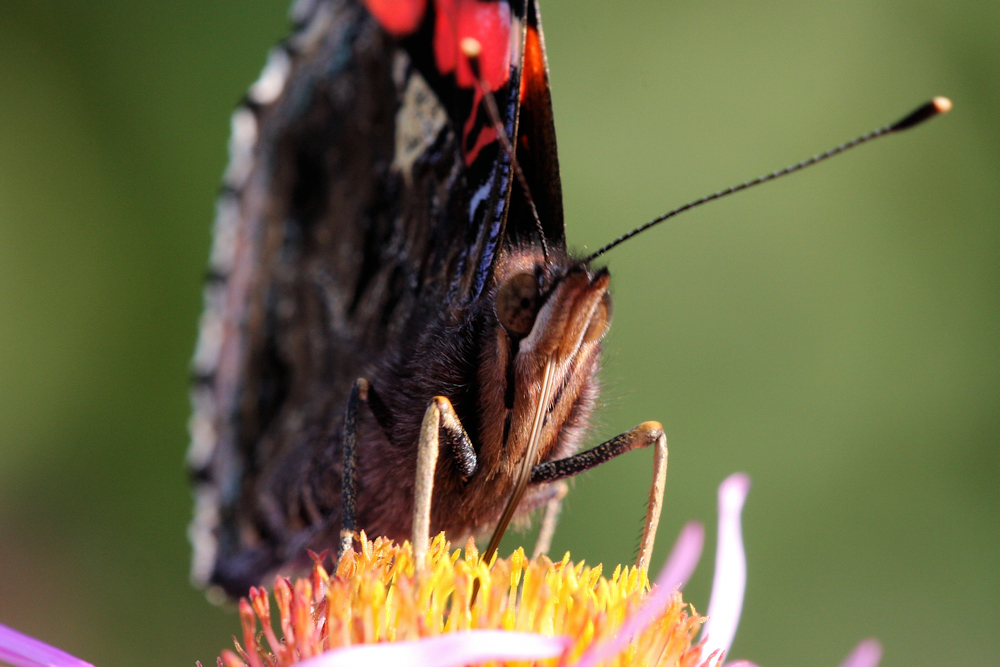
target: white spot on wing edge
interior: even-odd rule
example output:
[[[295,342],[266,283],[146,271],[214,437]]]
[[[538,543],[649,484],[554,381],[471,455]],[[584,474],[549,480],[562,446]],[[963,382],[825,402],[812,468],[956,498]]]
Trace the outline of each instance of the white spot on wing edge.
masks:
[[[197,471],[208,469],[218,436],[214,421],[216,410],[215,400],[212,392],[205,388],[198,388],[191,392],[192,413],[189,419],[188,424],[191,440],[187,454],[187,462],[190,469]]]
[[[267,62],[258,79],[249,89],[249,98],[259,104],[268,104],[275,101],[283,91],[290,69],[291,61],[287,52],[282,47],[275,47],[270,51]]]
[[[207,306],[202,315],[193,363],[194,371],[200,374],[210,374],[214,372],[218,364],[221,352],[224,330],[223,320],[217,310]],[[206,293],[214,288],[210,287],[206,289]],[[210,299],[210,295],[206,294]]]
[[[195,510],[194,517],[188,528],[188,538],[193,547],[192,565],[190,575],[192,582],[199,586],[204,586],[208,582],[215,564],[218,546],[215,531],[219,522],[219,494],[215,487],[207,485],[200,485],[195,492]]]
[[[230,187],[237,190],[242,188],[248,178],[253,166],[253,154],[258,135],[257,121],[253,113],[245,107],[240,107],[234,111],[231,117],[231,134],[229,144],[230,160],[224,175],[224,181]]]
[[[237,197],[230,195],[223,195],[217,200],[215,220],[213,226],[213,239],[210,260],[210,267],[215,271],[223,275],[227,275],[232,271],[235,259],[236,245],[236,237],[239,220],[239,203]]]

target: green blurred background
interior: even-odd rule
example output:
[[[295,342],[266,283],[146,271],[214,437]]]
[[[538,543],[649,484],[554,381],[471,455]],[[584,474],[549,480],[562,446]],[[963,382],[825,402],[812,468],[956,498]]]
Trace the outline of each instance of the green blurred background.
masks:
[[[604,400],[593,442],[652,418],[664,422],[671,447],[667,499],[655,568],[684,522],[697,517],[709,527],[705,557],[686,595],[701,611],[707,606],[714,549],[716,484],[731,471],[746,470],[755,481],[744,515],[750,575],[743,620],[732,654],[767,666],[836,665],[860,638],[876,635],[886,646],[884,665],[1000,664],[1000,2],[595,2],[544,0],[543,8],[559,132],[569,240],[578,249],[590,248],[679,203],[810,155],[901,115],[932,95],[949,95],[957,105],[951,115],[772,185],[708,206],[609,254],[616,318],[608,340]],[[229,113],[285,30],[285,2],[176,0],[161,3],[90,0],[83,2],[0,2],[0,620],[104,666],[209,664],[239,628],[233,612],[210,606],[187,582],[190,500],[185,474],[188,362],[194,343],[215,193],[226,158]],[[584,475],[575,483],[554,548],[592,562],[630,561],[640,532],[651,455],[643,451]]]

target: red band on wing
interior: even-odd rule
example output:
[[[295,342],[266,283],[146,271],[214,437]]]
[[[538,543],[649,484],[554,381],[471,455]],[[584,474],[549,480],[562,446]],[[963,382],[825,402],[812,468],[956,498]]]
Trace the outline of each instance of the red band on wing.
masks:
[[[475,87],[475,79],[466,58],[461,55],[460,46],[463,39],[470,37],[476,39],[481,46],[480,63],[481,72],[489,90],[496,91],[509,79],[511,59],[510,42],[511,17],[509,4],[502,2],[480,2],[476,0],[435,0],[436,18],[434,41],[435,58],[439,70],[443,75],[454,71],[458,87],[471,88]]]
[[[502,2],[482,2],[475,0],[435,0],[436,20],[434,35],[435,60],[440,73],[454,73],[458,87],[475,89],[472,108],[464,126],[462,136],[465,164],[472,164],[483,147],[497,140],[497,130],[489,125],[481,127],[472,146],[468,145],[475,128],[482,97],[467,58],[462,54],[460,46],[463,39],[471,37],[479,42],[481,49],[479,57],[480,71],[486,88],[494,93],[510,79],[511,55],[511,16],[509,4]]]
[[[426,0],[365,0],[366,7],[384,29],[395,37],[401,37],[409,34],[416,30],[426,10]]]
[[[522,71],[520,83],[520,98],[523,102],[533,90],[545,91],[548,87],[546,72],[545,58],[538,30],[533,26],[528,26],[525,41],[525,49],[522,64]]]
[[[474,91],[474,100],[471,112],[464,126],[462,135],[463,139],[464,159],[466,166],[471,165],[476,159],[483,148],[491,143],[498,140],[498,133],[496,128],[491,124],[483,126],[477,136],[475,142],[471,147],[467,147],[467,140],[475,128],[479,106],[482,102],[482,94],[478,88]]]
[[[441,75],[453,74],[457,87],[474,90],[473,104],[464,124],[461,143],[466,164],[474,162],[482,148],[497,140],[497,129],[487,124],[477,128],[482,96],[468,60],[461,50],[462,40],[473,37],[480,44],[479,65],[485,88],[492,93],[501,89],[510,79],[512,59],[511,23],[512,19],[510,4],[503,0],[486,1],[478,0],[434,0],[435,15],[432,46],[436,68]],[[419,28],[427,7],[427,0],[364,0],[366,7],[383,28],[395,37],[404,37],[413,33]]]

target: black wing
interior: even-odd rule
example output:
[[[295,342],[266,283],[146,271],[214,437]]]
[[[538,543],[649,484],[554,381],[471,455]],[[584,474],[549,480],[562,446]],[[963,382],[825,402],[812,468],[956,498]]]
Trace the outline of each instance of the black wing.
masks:
[[[231,580],[257,580],[303,546],[311,526],[334,511],[335,498],[303,498],[295,486],[339,429],[349,388],[398,348],[425,304],[476,299],[504,239],[534,234],[535,224],[523,215],[523,193],[511,196],[511,168],[497,141],[484,141],[490,128],[474,92],[459,85],[456,76],[437,70],[433,60],[433,8],[410,35],[392,35],[355,0],[302,2],[294,33],[273,51],[264,71],[234,115],[229,164],[218,206],[210,271],[196,357],[189,462],[196,481],[196,515],[190,531],[195,548],[193,578],[204,584],[223,563]],[[550,243],[563,243],[561,205],[550,104],[536,12],[529,6],[526,32],[519,27],[524,11],[511,10],[512,33],[527,39],[531,78],[520,84],[522,45],[512,49],[508,79],[495,90],[506,131],[518,137],[519,160],[537,197]],[[335,475],[341,461],[332,459],[327,465]],[[508,205],[517,215],[508,222]]]

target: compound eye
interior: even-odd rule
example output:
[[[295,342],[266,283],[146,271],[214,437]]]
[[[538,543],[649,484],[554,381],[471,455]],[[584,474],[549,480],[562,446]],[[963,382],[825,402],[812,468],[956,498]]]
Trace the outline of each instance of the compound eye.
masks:
[[[529,273],[522,273],[509,278],[501,287],[496,298],[496,313],[501,324],[509,334],[519,336],[524,336],[530,333],[537,314],[539,297],[538,292],[538,282],[534,275]]]

